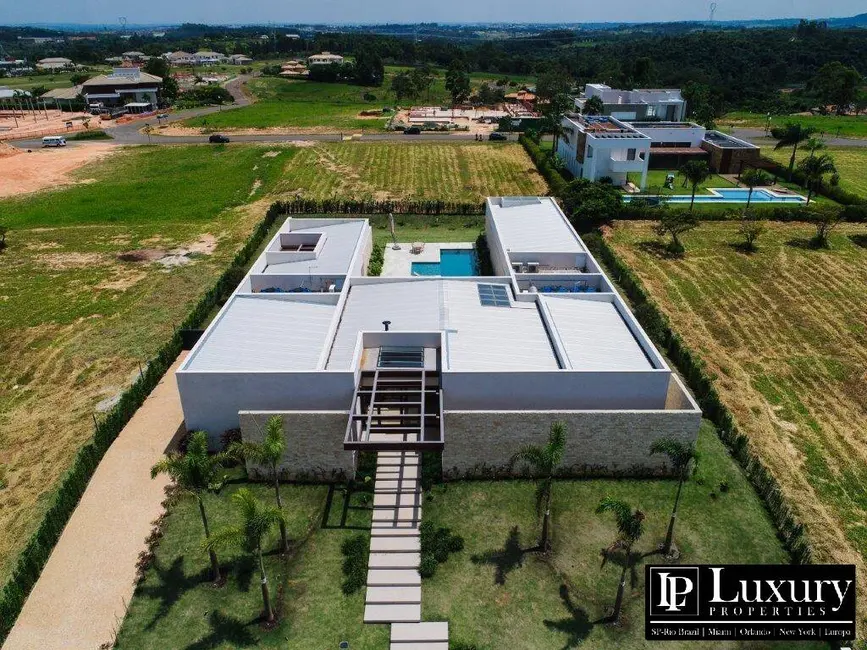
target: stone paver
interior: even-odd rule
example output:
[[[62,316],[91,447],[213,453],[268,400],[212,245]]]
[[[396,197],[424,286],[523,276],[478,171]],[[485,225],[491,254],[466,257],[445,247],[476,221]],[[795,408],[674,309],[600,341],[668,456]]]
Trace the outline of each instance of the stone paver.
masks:
[[[391,644],[398,643],[411,644],[423,641],[448,641],[448,622],[422,622],[414,624],[396,624],[392,625],[391,634]]]
[[[150,467],[163,456],[182,424],[183,419],[174,372],[185,357],[183,353],[109,448],[60,538],[4,645],[2,650],[94,650],[106,642],[112,642],[125,614],[125,609],[133,594],[137,557],[146,547],[144,541],[151,529],[151,522],[161,514],[167,477],[150,478]]]

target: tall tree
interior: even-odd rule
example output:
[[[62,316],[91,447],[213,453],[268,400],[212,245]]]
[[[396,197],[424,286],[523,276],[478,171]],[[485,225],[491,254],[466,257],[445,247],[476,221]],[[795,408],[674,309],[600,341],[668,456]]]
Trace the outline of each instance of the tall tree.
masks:
[[[798,165],[798,169],[804,176],[808,191],[807,204],[809,204],[814,193],[821,185],[825,175],[837,173],[836,167],[833,158],[826,154],[819,156],[813,156],[802,159]]]
[[[639,540],[643,533],[645,514],[637,509],[633,510],[630,505],[623,501],[617,500],[606,496],[600,503],[596,510],[596,514],[609,513],[614,514],[617,531],[617,536],[614,542],[604,552],[606,560],[611,551],[622,549],[625,555],[613,612],[611,618],[615,622],[619,622],[621,615],[626,583],[627,575],[633,564],[632,553],[632,547]]]
[[[384,66],[382,58],[376,48],[372,46],[366,46],[361,48],[356,52],[354,66],[353,70],[354,74],[354,79],[357,84],[365,86],[381,86],[384,79]]]
[[[827,148],[826,144],[824,142],[821,138],[811,137],[803,144],[803,148],[809,152],[810,157],[813,157],[817,151],[823,150]]]
[[[774,148],[775,151],[787,147],[792,147],[792,153],[788,167],[789,175],[789,180],[791,180],[792,175],[796,161],[796,156],[799,145],[808,140],[816,133],[816,128],[809,126],[805,126],[799,123],[787,122],[784,127],[772,129],[772,136],[778,140]]]
[[[679,173],[691,187],[691,191],[690,214],[694,209],[695,196],[697,191],[698,186],[705,182],[711,175],[710,169],[706,161],[691,160],[686,163],[680,168]]]
[[[280,416],[275,415],[268,420],[263,441],[259,443],[247,441],[235,443],[229,447],[228,452],[255,464],[266,468],[270,479],[273,483],[277,507],[282,511],[282,503],[280,491],[279,471],[286,449],[286,440],[283,428],[283,422]],[[282,549],[285,554],[290,550],[285,521],[281,519],[279,523]]]
[[[574,105],[571,96],[572,80],[564,70],[558,68],[544,73],[538,78],[536,88],[537,104],[542,114],[545,129],[554,135],[554,141],[552,149],[552,155],[557,153],[559,139],[563,133],[562,121],[564,114]]]
[[[821,67],[809,85],[810,88],[816,91],[824,105],[833,105],[838,115],[844,114],[857,97],[860,85],[863,80],[858,71],[837,61],[827,63]]]
[[[551,550],[550,537],[550,514],[554,476],[556,471],[563,459],[566,442],[566,426],[564,422],[558,421],[551,425],[548,442],[543,446],[525,446],[512,456],[512,463],[523,462],[530,466],[532,472],[539,481],[537,492],[537,502],[543,510],[543,524],[539,548],[546,553]]]
[[[683,486],[693,469],[698,457],[694,444],[681,442],[673,438],[665,437],[657,440],[652,444],[650,450],[650,454],[663,454],[667,456],[678,481],[678,486],[667,532],[661,549],[664,555],[668,556],[672,554],[672,549],[675,525]]]
[[[604,111],[604,103],[600,97],[594,95],[587,100],[582,110],[583,114],[592,116],[597,115],[601,115]]]
[[[471,93],[469,73],[466,65],[461,59],[454,59],[448,69],[445,76],[445,86],[451,95],[453,107],[466,101]]]
[[[162,473],[168,474],[183,491],[193,496],[198,504],[206,542],[211,538],[208,520],[203,499],[204,495],[221,487],[221,479],[219,475],[229,458],[226,454],[208,455],[207,434],[203,431],[196,431],[191,434],[185,454],[172,453],[154,465],[151,470],[152,479]],[[215,552],[212,548],[208,548],[212,572],[213,582],[219,582],[221,578],[220,566]]]
[[[676,254],[682,254],[684,251],[684,247],[680,240],[681,235],[697,227],[699,223],[693,212],[689,211],[662,209],[659,214],[659,219],[657,224],[654,229],[657,235],[662,236],[668,235],[671,236],[671,241],[668,246],[669,251]]]
[[[755,168],[750,168],[741,174],[739,181],[749,188],[748,197],[744,212],[745,215],[749,209],[754,190],[756,187],[769,185],[771,180],[769,175],[763,170]]]
[[[428,100],[430,99],[430,90],[437,75],[436,70],[428,64],[423,65],[413,69],[411,73],[411,78],[416,94],[426,93]]]
[[[415,96],[417,92],[411,73],[408,71],[403,71],[393,76],[391,80],[391,90],[395,96],[396,101],[400,103],[403,99]]]
[[[254,554],[259,568],[265,620],[269,623],[273,623],[275,619],[263,557],[263,540],[274,525],[286,521],[282,512],[278,507],[263,505],[248,488],[240,488],[232,497],[240,511],[242,520],[241,525],[228,527],[215,533],[213,537],[205,542],[205,547],[211,552],[217,547],[224,545],[232,545],[240,548],[248,553]]]

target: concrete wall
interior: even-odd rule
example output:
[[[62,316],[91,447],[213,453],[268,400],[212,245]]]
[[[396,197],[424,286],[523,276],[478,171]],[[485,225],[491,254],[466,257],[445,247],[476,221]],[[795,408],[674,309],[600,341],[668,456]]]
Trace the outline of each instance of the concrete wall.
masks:
[[[525,468],[521,466],[510,467],[510,459],[522,446],[546,444],[552,422],[561,420],[567,423],[567,443],[560,473],[564,475],[602,475],[627,476],[663,474],[668,472],[665,456],[650,456],[648,451],[651,444],[660,437],[669,436],[685,442],[696,440],[702,414],[699,410],[617,411],[534,411],[512,412],[452,411],[445,412],[445,444],[443,454],[443,472],[447,479],[492,477],[524,474]]]
[[[224,431],[239,427],[238,413],[243,410],[272,411],[305,410],[340,411],[348,413],[355,387],[355,378],[352,372],[317,371],[288,373],[268,372],[255,373],[245,372],[228,373],[179,371],[176,376],[187,430],[207,430],[212,448],[219,446],[220,436]]]
[[[315,411],[297,412],[245,411],[240,413],[240,424],[243,441],[259,442],[263,440],[268,420],[276,414],[282,418],[284,431],[287,442],[286,450],[280,468],[282,479],[295,480],[337,481],[351,477],[354,470],[353,453],[343,449],[343,441],[348,420],[347,412]],[[252,477],[262,473],[259,467],[248,463],[248,471]]]

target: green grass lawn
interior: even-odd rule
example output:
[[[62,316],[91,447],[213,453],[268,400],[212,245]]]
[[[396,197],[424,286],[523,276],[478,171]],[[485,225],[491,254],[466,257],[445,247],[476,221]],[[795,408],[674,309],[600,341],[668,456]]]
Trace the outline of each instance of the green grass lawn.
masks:
[[[676,170],[648,170],[646,189],[642,193],[665,195],[690,195],[692,190],[690,185],[683,187],[683,179]],[[718,174],[713,174],[704,182],[698,186],[697,195],[710,195],[709,188],[732,188],[737,186],[733,183]],[[664,186],[667,174],[675,174],[675,181],[671,190]],[[638,173],[630,173],[627,177],[638,186],[641,178]]]
[[[867,147],[830,147],[819,153],[830,155],[834,160],[840,176],[840,187],[867,199]],[[763,147],[763,154],[787,167],[791,157],[791,147],[775,151],[772,146]],[[799,147],[798,161],[809,155],[807,151],[802,152]]]
[[[17,553],[36,525],[59,476],[67,469],[80,445],[91,435],[96,405],[125,389],[136,371],[171,334],[185,314],[224,269],[263,212],[246,208],[245,203],[259,201],[275,186],[283,164],[296,150],[280,148],[278,157],[262,157],[268,146],[175,146],[122,149],[75,172],[76,185],[0,201],[0,221],[10,227],[6,249],[0,256],[0,338],[0,461],[9,484],[2,492],[3,506],[0,510],[0,584],[5,580]],[[122,261],[117,254],[136,249],[168,251],[200,241],[205,235],[212,237],[209,252],[191,254],[189,264],[168,268],[153,262]]]
[[[435,486],[424,502],[424,518],[465,537],[466,550],[451,556],[423,586],[423,619],[449,621],[452,642],[476,643],[480,650],[515,648],[541,650],[567,648],[643,648],[643,570],[639,567],[627,598],[625,626],[618,629],[595,623],[612,603],[619,574],[616,559],[600,570],[600,550],[614,539],[613,521],[592,511],[606,494],[627,500],[647,513],[647,528],[639,550],[650,551],[664,535],[676,483],[670,480],[562,480],[555,485],[554,552],[549,561],[521,551],[537,542],[538,529],[533,482],[517,481],[457,482]],[[118,638],[118,649],[165,648],[335,648],[342,639],[354,650],[387,650],[387,627],[363,625],[363,592],[348,597],[341,594],[341,542],[355,532],[345,526],[369,526],[369,512],[359,505],[358,495],[349,496],[348,520],[340,522],[345,502],[338,488],[327,511],[327,487],[286,485],[281,489],[294,550],[288,559],[272,552],[266,557],[271,589],[283,593],[282,619],[275,630],[265,632],[258,623],[262,602],[253,565],[237,552],[224,552],[219,556],[228,576],[227,585],[215,590],[208,582],[208,559],[200,550],[201,523],[193,500],[183,499],[172,508],[155,560],[135,594]],[[688,562],[786,562],[764,510],[708,424],[700,433],[701,465],[684,491],[677,540]],[[220,494],[207,496],[208,512],[215,530],[234,521],[229,496],[244,483],[231,481]],[[698,645],[681,644],[673,647],[718,648],[763,648],[762,644]],[[260,484],[253,487],[263,499],[273,499],[269,486]],[[276,548],[276,530],[265,548]]]
[[[814,115],[772,115],[771,120],[771,128],[780,127],[789,122],[793,122],[813,127],[830,137],[844,137],[867,138],[867,114],[858,116]],[[731,112],[716,121],[719,127],[724,127],[727,131],[731,127],[757,128],[764,129],[767,124],[767,115],[761,113],[739,112]]]
[[[61,72],[49,74],[18,77],[7,77],[0,80],[0,86],[5,86],[14,89],[30,90],[34,88],[42,86],[50,90],[58,88],[71,88],[73,85],[71,79],[72,76],[79,73],[74,72]],[[84,72],[92,77],[110,72],[111,68],[107,66],[100,66]]]
[[[593,513],[603,496],[623,499],[646,513],[645,532],[635,551],[647,553],[663,540],[677,483],[667,480],[566,480],[555,483],[553,514],[553,554],[549,561],[522,551],[538,543],[539,525],[535,507],[535,484],[527,481],[465,482],[436,486],[424,506],[424,517],[465,537],[467,548],[440,567],[434,577],[423,584],[423,619],[449,621],[451,640],[477,644],[479,650],[506,648],[561,649],[645,648],[657,645],[644,641],[644,563],[663,563],[658,555],[640,559],[627,591],[622,628],[613,628],[601,622],[613,604],[622,565],[617,557],[600,569],[600,550],[613,542],[616,533],[612,518]],[[707,423],[703,425],[699,439],[700,462],[697,474],[685,487],[675,537],[683,553],[681,561],[691,563],[785,563],[787,559],[760,502]],[[771,648],[775,645],[724,643],[666,643],[667,648]],[[726,492],[719,490],[723,481],[729,486]]]

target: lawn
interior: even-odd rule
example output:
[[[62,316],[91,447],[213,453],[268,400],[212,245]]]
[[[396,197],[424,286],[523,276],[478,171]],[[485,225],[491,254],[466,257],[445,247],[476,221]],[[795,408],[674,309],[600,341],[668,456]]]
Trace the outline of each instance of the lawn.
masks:
[[[388,643],[388,627],[363,625],[364,592],[345,597],[340,589],[343,578],[340,546],[344,540],[369,526],[369,510],[350,508],[346,521],[342,521],[344,501],[340,488],[330,495],[326,486],[283,485],[281,495],[288,520],[287,531],[294,549],[288,558],[272,551],[266,555],[266,569],[276,607],[284,612],[278,627],[267,631],[259,625],[262,604],[257,567],[249,557],[231,548],[218,553],[228,582],[217,590],[208,582],[209,564],[207,555],[201,552],[202,524],[195,501],[184,497],[172,509],[153,564],[138,587],[120,631],[115,648],[135,650],[146,648],[230,649],[251,647],[308,650],[312,648],[337,648],[340,641],[349,641],[352,650],[385,650]],[[238,518],[230,497],[243,483],[238,470],[231,474],[233,480],[216,495],[206,496],[206,506],[212,530],[235,524]],[[273,503],[273,487],[253,483],[254,493],[268,503]],[[280,533],[275,529],[266,541],[265,549],[276,549]]]
[[[771,127],[776,128],[784,125],[788,122],[793,122],[813,127],[830,137],[844,137],[867,138],[867,114],[858,116],[814,115],[773,115],[771,119]],[[767,125],[767,114],[744,112],[730,112],[717,121],[719,127],[736,127],[765,129]]]
[[[71,72],[61,72],[49,74],[17,77],[5,77],[0,82],[0,86],[5,86],[14,89],[30,90],[34,88],[42,86],[49,90],[60,88],[71,88],[73,85],[70,78],[78,72],[73,71]],[[110,72],[110,68],[106,66],[101,66],[85,72],[92,77]]]
[[[592,512],[605,494],[627,500],[647,513],[647,531],[639,547],[649,551],[663,537],[676,484],[669,480],[563,480],[555,484],[554,553],[549,562],[519,551],[534,544],[538,532],[533,483],[526,481],[458,482],[434,486],[424,505],[424,518],[464,536],[466,549],[451,556],[432,579],[423,582],[423,619],[449,621],[452,642],[477,643],[479,650],[502,648],[552,649],[571,648],[647,647],[643,640],[643,573],[640,569],[626,605],[626,627],[617,629],[592,623],[605,614],[614,597],[619,571],[615,562],[600,570],[600,549],[613,541],[613,522]],[[343,596],[340,545],[357,528],[369,527],[369,514],[356,493],[345,498],[340,485],[329,496],[324,486],[284,485],[281,490],[294,552],[287,558],[269,552],[266,563],[272,590],[283,593],[283,616],[274,631],[264,631],[257,621],[262,601],[251,561],[233,551],[219,556],[229,578],[224,588],[214,589],[208,582],[208,557],[200,552],[201,524],[194,501],[184,498],[172,508],[152,566],[134,596],[119,635],[117,648],[284,648],[301,650],[336,647],[344,639],[353,650],[386,650],[387,627],[362,624],[364,592]],[[705,425],[700,436],[701,465],[685,489],[677,538],[686,560],[693,562],[786,562],[785,558],[762,506],[709,427]],[[206,505],[214,530],[235,521],[229,497],[242,483],[238,472],[220,494],[207,496]],[[270,487],[260,484],[253,487],[269,503],[273,497]],[[713,648],[763,648],[760,644],[730,644]],[[276,530],[265,547],[276,548]]]
[[[318,199],[337,196],[355,199],[364,197],[378,199],[440,199],[450,201],[481,201],[487,196],[510,195],[534,195],[547,193],[547,186],[521,145],[513,143],[366,142],[320,143],[298,149],[287,165],[278,186],[278,191],[285,194]]]
[[[685,236],[686,258],[675,260],[660,254],[650,222],[618,222],[610,238],[616,250],[636,273],[690,347],[699,354],[714,377],[722,399],[734,413],[738,423],[781,484],[785,494],[806,526],[818,562],[853,563],[858,567],[861,618],[867,593],[867,418],[865,414],[867,375],[867,226],[845,224],[832,234],[830,250],[813,250],[807,242],[815,230],[804,224],[770,223],[756,254],[745,255],[731,244],[738,242],[737,223],[705,223]]]
[[[820,153],[829,155],[833,158],[840,177],[840,186],[846,190],[867,198],[867,147],[830,147]],[[763,148],[763,154],[787,167],[791,157],[791,147],[774,151],[772,144]],[[799,147],[798,161],[809,155],[808,151],[803,151]]]
[[[140,367],[167,339],[184,315],[218,276],[260,218],[289,149],[274,157],[262,157],[267,147],[192,147],[128,148],[74,173],[86,184],[0,201],[0,218],[11,229],[7,237],[8,248],[0,256],[0,353],[5,361],[0,366],[0,462],[9,484],[0,494],[4,506],[0,510],[0,583],[4,582],[17,553],[35,527],[61,474],[68,468],[78,448],[92,433],[94,413],[109,408],[114,397],[131,382]],[[185,264],[167,267],[153,261],[122,261],[117,254],[143,248],[156,256],[186,246]]]
[[[375,110],[394,105],[396,100],[389,88],[394,75],[407,68],[390,66],[385,69],[385,83],[380,87],[365,87],[343,83],[325,83],[270,77],[253,78],[246,86],[257,101],[253,105],[204,117],[186,120],[183,124],[190,127],[213,130],[291,128],[296,131],[332,133],[343,132],[382,132],[389,117],[359,118],[359,112],[366,110]],[[449,105],[450,99],[444,84],[444,70],[439,70],[430,92],[416,99],[404,100],[403,104],[420,104]],[[473,73],[471,77],[471,87],[476,88],[485,82],[491,82],[501,77],[487,73]],[[532,78],[504,75],[517,83],[532,82]]]
[[[648,170],[646,189],[642,193],[658,195],[692,195],[691,185],[683,186],[683,177],[679,175],[677,170]],[[712,174],[707,180],[699,185],[696,194],[701,195],[710,195],[709,188],[732,188],[738,185],[717,174]],[[665,188],[665,181],[668,174],[675,174],[673,189]],[[640,173],[630,173],[627,177],[638,186],[640,182]]]

